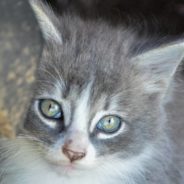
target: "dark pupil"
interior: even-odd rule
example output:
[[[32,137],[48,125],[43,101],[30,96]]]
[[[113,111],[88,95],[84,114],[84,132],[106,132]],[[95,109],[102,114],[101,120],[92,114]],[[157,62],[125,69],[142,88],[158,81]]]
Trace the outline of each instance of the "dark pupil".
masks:
[[[112,124],[113,120],[112,122],[112,118],[108,118],[107,120],[107,124],[110,124],[108,125]]]
[[[50,104],[48,108],[48,110],[49,112],[52,108],[52,104]]]

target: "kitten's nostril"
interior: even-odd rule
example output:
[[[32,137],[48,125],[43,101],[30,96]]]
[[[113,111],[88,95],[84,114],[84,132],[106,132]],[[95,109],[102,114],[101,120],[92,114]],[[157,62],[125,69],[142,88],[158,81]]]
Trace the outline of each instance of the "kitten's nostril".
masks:
[[[84,156],[85,158],[86,153],[84,152],[80,152],[74,151],[68,148],[64,147],[63,148],[62,150],[64,154],[68,157],[71,162],[75,162],[74,161],[82,159]]]
[[[68,145],[72,143],[72,140],[70,138],[66,144]]]

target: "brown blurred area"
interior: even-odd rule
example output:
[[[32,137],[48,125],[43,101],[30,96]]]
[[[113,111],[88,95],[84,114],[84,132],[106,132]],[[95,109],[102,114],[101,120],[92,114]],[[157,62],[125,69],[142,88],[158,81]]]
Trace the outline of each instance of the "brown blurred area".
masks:
[[[0,19],[0,136],[13,137],[15,136],[15,128],[17,124],[23,121],[27,106],[31,97],[31,89],[34,82],[34,74],[41,50],[41,37],[37,23],[27,1],[23,0],[0,0],[0,10],[1,14]]]

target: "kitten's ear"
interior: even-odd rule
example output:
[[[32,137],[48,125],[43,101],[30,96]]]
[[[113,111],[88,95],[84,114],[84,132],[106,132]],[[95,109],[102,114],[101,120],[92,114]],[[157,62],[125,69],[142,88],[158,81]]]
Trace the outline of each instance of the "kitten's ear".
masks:
[[[58,29],[57,26],[59,21],[53,11],[40,0],[29,0],[31,6],[35,14],[42,32],[43,36],[46,42],[47,41],[53,41],[57,43],[62,44],[62,39],[61,34]]]
[[[180,41],[178,42],[172,43],[168,45],[165,45],[155,49],[151,50],[139,55],[134,58],[136,63],[140,66],[144,74],[146,74],[147,78],[145,81],[148,81],[146,85],[147,90],[151,91],[166,90],[172,78],[175,73],[178,66],[181,62],[184,57],[184,41]]]

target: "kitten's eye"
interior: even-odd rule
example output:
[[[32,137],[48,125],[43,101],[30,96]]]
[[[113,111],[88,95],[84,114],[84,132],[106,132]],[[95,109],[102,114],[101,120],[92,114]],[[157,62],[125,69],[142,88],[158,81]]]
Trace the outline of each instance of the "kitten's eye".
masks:
[[[61,106],[55,101],[53,100],[47,99],[43,99],[42,101],[41,99],[39,104],[41,113],[48,118],[58,119],[61,118],[62,114]]]
[[[117,116],[109,115],[110,116],[106,116],[99,121],[97,125],[97,129],[105,133],[114,133],[119,130],[119,127],[120,129],[122,123],[122,119],[121,118]]]

